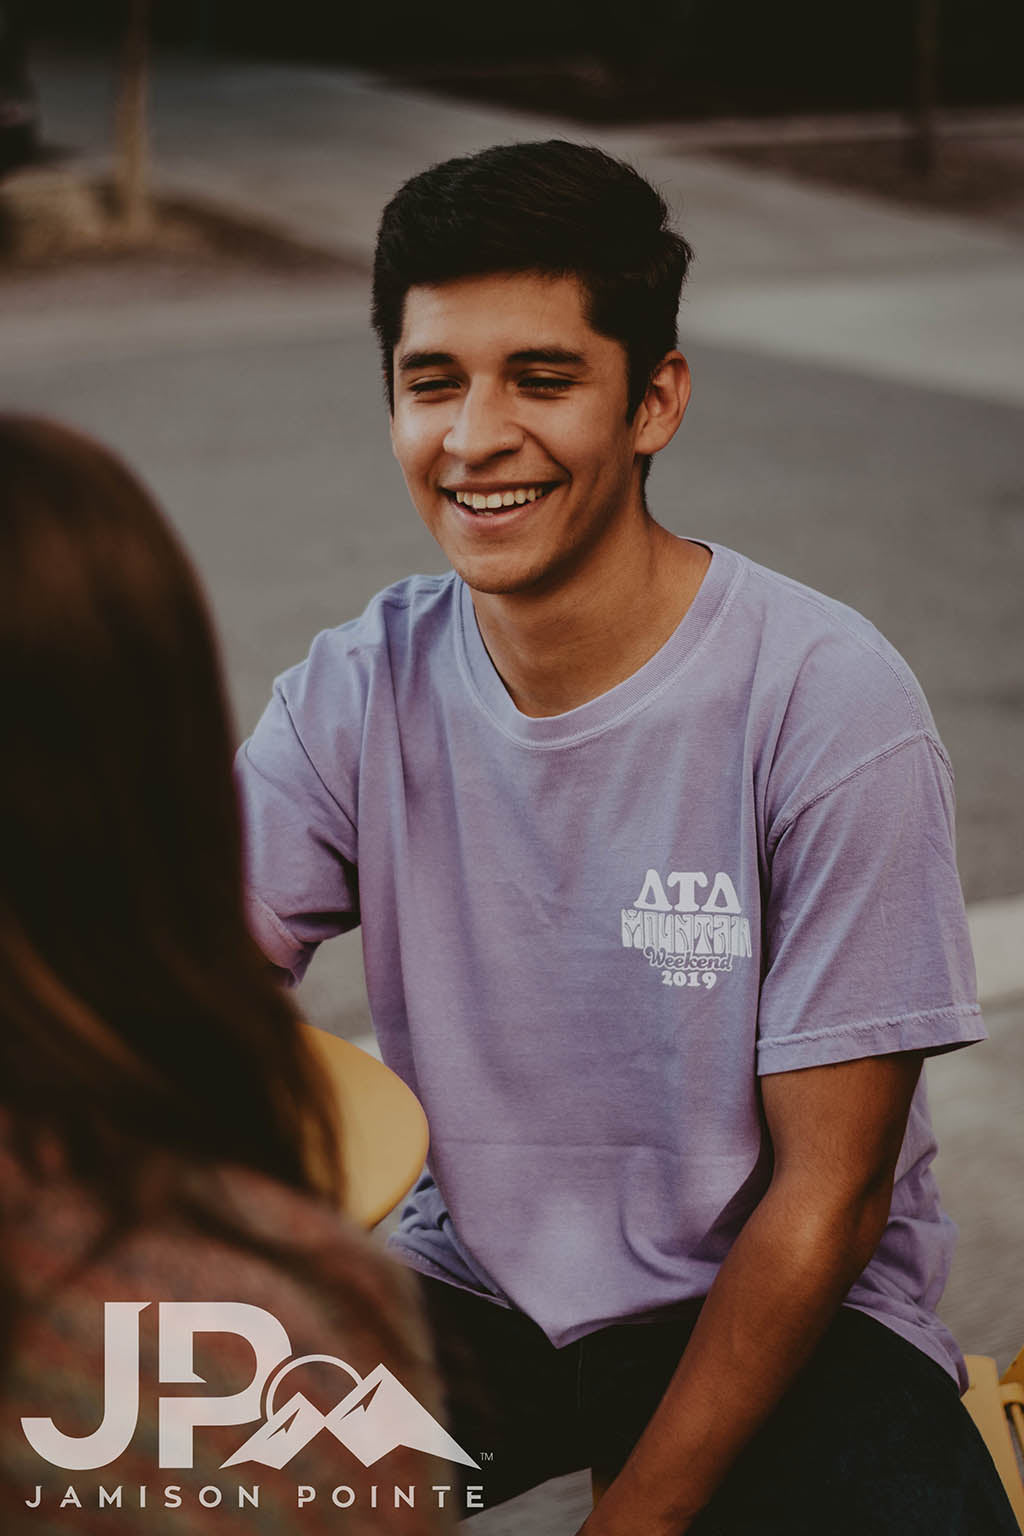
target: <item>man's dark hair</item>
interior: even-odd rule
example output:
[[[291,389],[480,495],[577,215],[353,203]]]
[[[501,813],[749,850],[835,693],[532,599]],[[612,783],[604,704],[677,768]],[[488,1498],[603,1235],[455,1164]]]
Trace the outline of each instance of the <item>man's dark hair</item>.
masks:
[[[393,353],[401,332],[405,295],[411,287],[500,272],[536,272],[579,278],[585,291],[587,320],[594,330],[625,345],[628,383],[627,420],[632,420],[658,363],[677,344],[676,323],[680,292],[693,253],[687,242],[668,226],[668,207],[655,189],[631,167],[593,147],[557,140],[501,145],[435,165],[404,183],[382,212],[374,260],[372,322],[380,345],[389,405],[394,406]]]

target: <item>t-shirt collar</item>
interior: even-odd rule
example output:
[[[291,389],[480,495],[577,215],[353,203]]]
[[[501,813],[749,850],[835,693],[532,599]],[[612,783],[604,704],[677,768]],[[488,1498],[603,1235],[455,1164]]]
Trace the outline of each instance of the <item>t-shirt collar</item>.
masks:
[[[486,649],[479,630],[470,590],[458,577],[458,649],[467,684],[496,726],[506,735],[524,744],[548,749],[570,745],[605,730],[637,712],[687,665],[720,618],[726,596],[741,573],[742,559],[733,551],[705,539],[692,539],[706,547],[713,555],[693,602],[666,642],[642,667],[608,691],[565,713],[538,718],[523,714],[514,704]]]

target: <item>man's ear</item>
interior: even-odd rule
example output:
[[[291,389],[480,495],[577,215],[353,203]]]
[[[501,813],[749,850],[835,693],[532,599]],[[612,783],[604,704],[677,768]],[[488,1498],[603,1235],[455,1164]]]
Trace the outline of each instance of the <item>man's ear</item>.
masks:
[[[635,453],[642,455],[650,455],[665,447],[674,435],[683,418],[691,394],[691,376],[687,360],[678,350],[673,350],[665,356],[655,369],[643,400],[638,408]]]

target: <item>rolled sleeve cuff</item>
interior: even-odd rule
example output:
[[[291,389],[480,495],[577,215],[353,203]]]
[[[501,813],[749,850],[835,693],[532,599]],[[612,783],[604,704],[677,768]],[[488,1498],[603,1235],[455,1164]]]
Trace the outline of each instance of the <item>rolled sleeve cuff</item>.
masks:
[[[290,932],[277,915],[255,892],[249,890],[246,895],[247,919],[252,936],[262,952],[271,963],[287,973],[293,985],[300,982],[312,955],[303,944]]]
[[[931,1055],[988,1039],[979,1005],[966,1003],[944,1008],[798,1033],[779,1038],[763,1037],[757,1041],[757,1074],[761,1075],[917,1049]]]

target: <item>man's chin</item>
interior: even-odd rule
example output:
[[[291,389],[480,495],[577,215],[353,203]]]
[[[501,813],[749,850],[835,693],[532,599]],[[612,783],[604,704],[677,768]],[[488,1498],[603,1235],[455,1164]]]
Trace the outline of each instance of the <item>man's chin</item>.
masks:
[[[452,561],[455,571],[470,590],[481,595],[508,595],[535,593],[543,589],[546,573],[500,567],[497,562],[474,561],[458,562]]]
[[[456,570],[458,574],[471,591],[483,595],[512,595],[532,588],[532,583],[525,584],[511,579],[485,576],[470,570]]]

